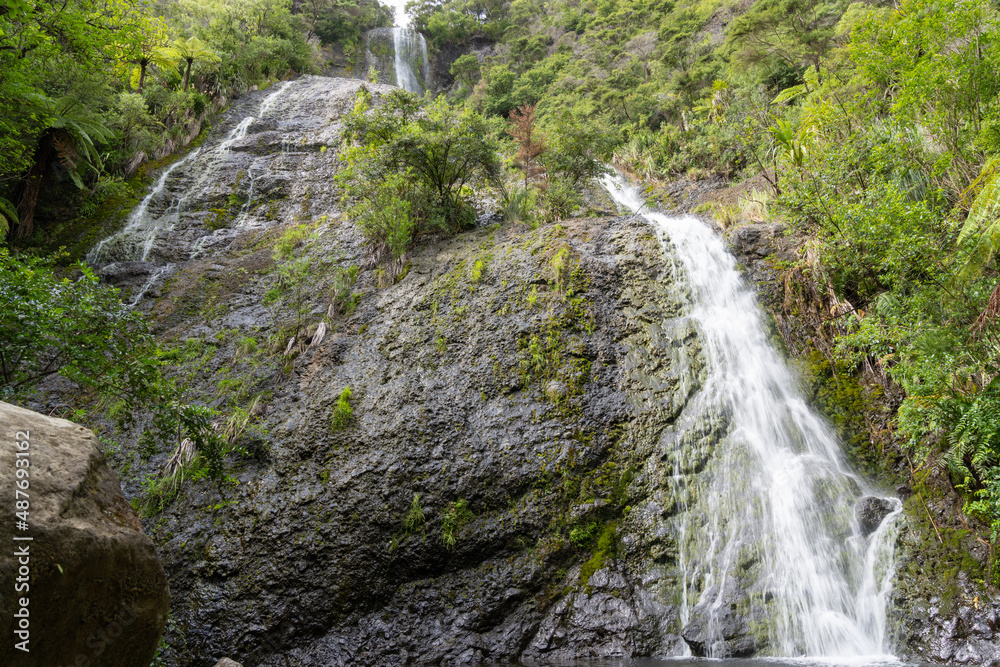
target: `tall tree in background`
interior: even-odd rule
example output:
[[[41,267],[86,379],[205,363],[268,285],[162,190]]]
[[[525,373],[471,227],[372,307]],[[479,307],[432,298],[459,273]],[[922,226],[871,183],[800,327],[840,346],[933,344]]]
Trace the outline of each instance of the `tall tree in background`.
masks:
[[[536,131],[535,120],[535,105],[526,105],[510,112],[510,125],[506,131],[511,136],[518,142],[518,149],[515,158],[515,165],[522,170],[524,177],[524,185],[526,188],[531,180],[545,173],[545,168],[538,163],[538,159],[545,151],[544,137],[540,137]]]
[[[38,117],[44,118],[46,127],[39,138],[34,155],[34,163],[23,182],[21,195],[18,205],[19,223],[16,229],[16,237],[29,237],[33,229],[34,216],[40,194],[43,190],[48,176],[51,163],[56,159],[64,166],[74,182],[80,188],[84,187],[82,175],[88,170],[99,173],[101,166],[101,156],[95,145],[112,139],[112,131],[104,126],[99,118],[74,98],[66,97],[54,100],[41,96],[32,96],[30,103]]]
[[[807,67],[813,67],[818,77],[822,81],[821,62],[831,47],[835,36],[835,26],[845,11],[846,3],[841,0],[760,0],[748,12],[735,21],[728,38],[736,59],[751,65],[773,70],[777,64],[788,70],[800,72]]]

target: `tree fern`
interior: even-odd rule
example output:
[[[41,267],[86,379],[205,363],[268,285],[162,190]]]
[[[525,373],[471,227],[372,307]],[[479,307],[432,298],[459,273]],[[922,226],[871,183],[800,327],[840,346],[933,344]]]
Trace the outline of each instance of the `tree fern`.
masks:
[[[0,239],[4,238],[12,226],[18,222],[18,216],[16,208],[10,201],[4,198],[0,197]]]

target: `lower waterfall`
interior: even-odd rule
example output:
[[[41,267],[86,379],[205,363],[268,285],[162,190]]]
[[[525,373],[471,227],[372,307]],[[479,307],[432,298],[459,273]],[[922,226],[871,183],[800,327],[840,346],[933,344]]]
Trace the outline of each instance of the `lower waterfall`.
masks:
[[[894,573],[895,517],[902,509],[898,499],[880,500],[888,515],[871,535],[863,537],[854,509],[860,498],[877,494],[846,467],[831,428],[808,405],[797,390],[793,374],[768,341],[762,316],[753,293],[743,282],[720,236],[695,217],[678,218],[647,211],[638,189],[619,176],[607,176],[602,183],[617,204],[646,218],[670,256],[675,257],[678,280],[689,288],[687,316],[700,331],[709,363],[708,380],[692,402],[701,420],[723,425],[698,488],[674,490],[694,512],[682,512],[673,518],[679,547],[682,637],[701,655],[718,658],[746,654],[800,657],[892,659],[886,625],[886,607]],[[734,649],[726,641],[733,623],[748,623],[761,645]]]

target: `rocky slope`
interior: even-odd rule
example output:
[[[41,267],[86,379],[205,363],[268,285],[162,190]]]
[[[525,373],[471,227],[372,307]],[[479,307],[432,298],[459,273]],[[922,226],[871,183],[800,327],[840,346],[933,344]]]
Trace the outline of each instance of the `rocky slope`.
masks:
[[[547,661],[606,656],[677,655],[688,645],[706,651],[698,609],[682,623],[684,563],[673,520],[690,509],[727,418],[705,420],[687,407],[706,376],[700,339],[686,317],[690,298],[646,223],[636,216],[592,215],[533,230],[522,225],[494,224],[484,210],[481,228],[453,239],[425,239],[393,285],[368,263],[360,235],[344,216],[334,178],[340,119],[363,84],[378,98],[390,88],[347,80],[306,77],[241,99],[206,144],[179,164],[121,234],[94,253],[103,273],[150,315],[171,350],[166,359],[198,398],[220,409],[237,452],[228,460],[237,483],[219,489],[203,479],[151,497],[146,525],[162,556],[174,597],[165,664],[208,665],[227,655],[246,665],[325,664],[377,665],[517,659]],[[737,576],[727,598],[736,612],[725,616],[720,651],[736,655],[768,651],[766,627],[745,620],[759,613]],[[114,455],[130,496],[144,497],[143,478],[156,476],[172,452],[126,449]],[[306,261],[309,269],[298,281],[287,278]],[[592,202],[592,208],[613,211],[611,202]]]
[[[240,485],[220,493],[207,482],[189,484],[147,524],[161,551],[174,593],[168,664],[211,664],[224,654],[248,664],[282,664],[287,655],[305,664],[388,664],[416,660],[649,654],[675,651],[679,641],[674,594],[653,594],[656,580],[672,580],[675,549],[668,534],[643,536],[629,528],[675,510],[672,498],[652,498],[661,466],[645,469],[663,433],[678,417],[701,372],[698,347],[652,232],[637,218],[585,218],[537,230],[496,224],[452,240],[426,240],[397,284],[377,289],[377,271],[363,270],[353,290],[363,295],[353,315],[328,317],[329,331],[319,345],[306,345],[329,309],[333,285],[346,269],[366,261],[356,229],[342,218],[333,176],[339,116],[351,107],[359,82],[308,77],[240,102],[215,136],[171,174],[142,217],[102,248],[103,274],[139,300],[177,351],[176,365],[197,395],[232,414],[242,408],[260,417],[242,437],[248,457],[231,459]],[[307,289],[297,296],[279,288],[272,244],[300,224],[312,231],[294,252],[313,260]],[[120,457],[130,494],[142,495],[141,479],[162,467],[170,452]],[[349,387],[351,416],[344,424],[335,415],[338,398]],[[285,346],[301,322],[296,344]]]

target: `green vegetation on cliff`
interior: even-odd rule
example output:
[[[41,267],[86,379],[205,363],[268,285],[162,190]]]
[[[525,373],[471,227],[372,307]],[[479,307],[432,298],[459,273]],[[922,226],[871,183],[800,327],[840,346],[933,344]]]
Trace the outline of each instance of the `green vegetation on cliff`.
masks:
[[[1000,233],[1000,12],[989,2],[906,0],[896,4],[816,0],[763,0],[750,4],[728,0],[425,0],[410,4],[414,22],[434,48],[477,47],[449,64],[455,80],[445,102],[392,95],[387,106],[371,110],[364,101],[347,120],[349,140],[340,153],[348,165],[342,183],[357,202],[352,214],[375,253],[398,262],[380,285],[404,272],[403,257],[422,232],[463,230],[471,220],[468,183],[489,181],[509,220],[535,224],[561,219],[581,206],[580,185],[601,172],[606,159],[645,179],[754,178],[760,189],[742,200],[744,216],[777,219],[814,240],[790,274],[810,283],[825,312],[820,324],[833,334],[818,366],[857,378],[836,391],[853,413],[868,389],[891,403],[887,429],[897,447],[868,454],[920,467],[945,466],[969,513],[992,525],[994,540],[1000,537],[1000,339],[994,322],[1000,314]],[[390,24],[390,12],[371,0],[157,2],[72,0],[59,4],[0,0],[0,230],[18,245],[58,246],[52,218],[91,220],[126,205],[140,184],[141,166],[191,142],[207,119],[235,96],[289,75],[318,69],[318,40],[356,52],[364,29]],[[300,297],[309,265],[288,257],[274,302],[287,305]],[[358,301],[345,268],[333,311],[351,313]],[[3,269],[14,276],[32,263],[10,253]],[[734,221],[741,214],[719,206],[719,219]],[[75,208],[56,216],[46,209],[67,204]]]
[[[537,118],[535,140],[552,146],[565,136],[564,127],[592,124],[614,139],[616,163],[644,179],[754,177],[763,189],[740,204],[747,217],[775,217],[815,240],[795,274],[814,285],[829,311],[821,324],[835,336],[825,347],[826,367],[858,376],[870,391],[899,408],[888,424],[896,449],[872,448],[869,458],[907,458],[916,467],[946,466],[954,486],[967,497],[966,512],[992,524],[994,541],[1000,530],[1000,388],[996,355],[1000,339],[994,322],[1000,313],[997,218],[1000,195],[1000,12],[989,2],[852,3],[822,0],[763,0],[750,5],[722,0],[568,0],[553,2],[516,0],[502,13],[491,4],[453,0],[414,4],[415,19],[432,44],[496,42],[492,49],[454,61],[452,99],[499,117],[530,107]],[[740,210],[719,206],[716,211],[727,223],[740,217]]]

